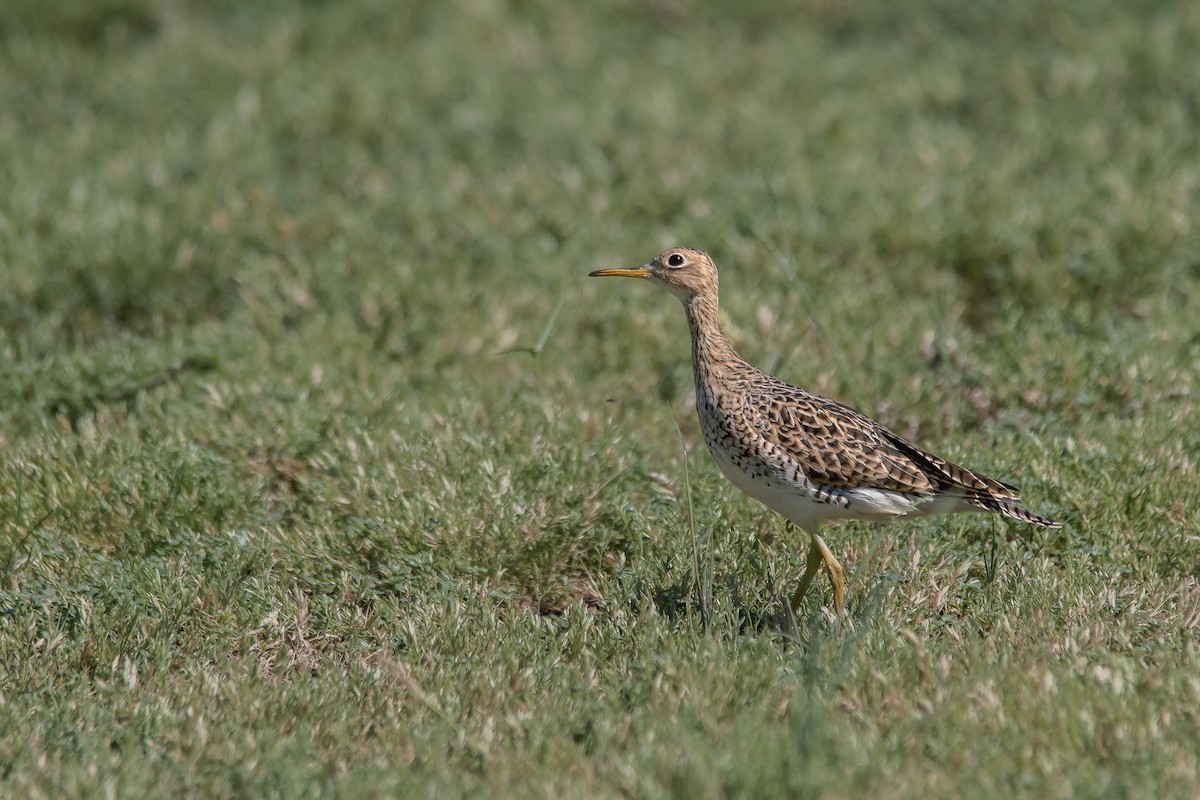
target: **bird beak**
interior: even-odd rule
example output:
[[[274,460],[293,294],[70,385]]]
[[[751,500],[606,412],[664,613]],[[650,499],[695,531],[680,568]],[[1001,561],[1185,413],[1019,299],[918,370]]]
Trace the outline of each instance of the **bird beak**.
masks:
[[[595,270],[589,273],[589,277],[603,277],[610,276],[640,278],[644,278],[650,276],[650,269],[646,266],[634,268],[619,268]]]

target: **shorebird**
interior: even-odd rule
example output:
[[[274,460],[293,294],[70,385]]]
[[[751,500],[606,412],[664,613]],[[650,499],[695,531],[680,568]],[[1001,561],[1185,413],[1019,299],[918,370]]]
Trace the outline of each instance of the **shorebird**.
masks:
[[[852,519],[879,521],[965,511],[989,512],[1048,528],[1060,528],[1060,523],[1021,507],[1017,489],[926,452],[867,416],[843,404],[786,383],[748,363],[738,355],[720,323],[718,313],[718,274],[713,261],[704,251],[675,246],[641,267],[593,270],[591,277],[615,276],[645,279],[672,292],[683,304],[690,330],[698,417],[707,447],[722,472],[734,485],[806,532],[811,539],[805,573],[790,603],[795,614],[822,564],[832,584],[834,612],[844,611],[844,570],[820,534],[824,522]]]

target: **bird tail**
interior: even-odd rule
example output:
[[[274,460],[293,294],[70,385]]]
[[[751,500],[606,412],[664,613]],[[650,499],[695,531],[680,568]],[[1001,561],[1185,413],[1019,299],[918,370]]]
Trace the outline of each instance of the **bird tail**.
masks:
[[[1062,523],[1029,510],[1008,499],[991,497],[977,497],[971,498],[971,503],[981,510],[998,513],[1006,517],[1052,529],[1062,528]]]

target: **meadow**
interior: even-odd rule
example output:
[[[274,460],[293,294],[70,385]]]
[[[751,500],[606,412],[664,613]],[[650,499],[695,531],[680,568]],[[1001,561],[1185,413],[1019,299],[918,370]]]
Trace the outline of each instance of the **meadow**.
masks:
[[[688,2],[281,0],[4,0],[0,23],[0,797],[1198,797],[1200,782],[1200,5],[1187,2]],[[721,269],[725,324],[744,356],[775,374],[858,407],[934,452],[1021,487],[1028,506],[1066,523],[1054,532],[973,515],[829,529],[827,539],[848,570],[847,616],[835,619],[823,580],[790,626],[780,615],[803,569],[804,540],[723,480],[704,448],[693,409],[686,325],[677,301],[645,284],[587,279],[589,269],[636,265],[675,244],[707,249]]]

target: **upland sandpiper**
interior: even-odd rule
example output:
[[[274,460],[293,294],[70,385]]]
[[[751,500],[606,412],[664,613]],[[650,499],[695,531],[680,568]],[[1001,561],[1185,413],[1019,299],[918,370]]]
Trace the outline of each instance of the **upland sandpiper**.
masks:
[[[1062,524],[1020,506],[1016,488],[925,452],[873,420],[843,404],[790,385],[749,364],[737,354],[718,320],[718,270],[704,251],[678,247],[665,250],[644,267],[594,270],[590,275],[644,278],[670,291],[683,303],[690,329],[698,416],[707,446],[722,472],[733,484],[807,532],[811,539],[805,573],[790,603],[795,613],[822,563],[832,583],[834,611],[840,614],[844,608],[844,572],[819,532],[824,522],[851,519],[886,521],[897,518],[966,511],[985,511],[1052,529]]]

